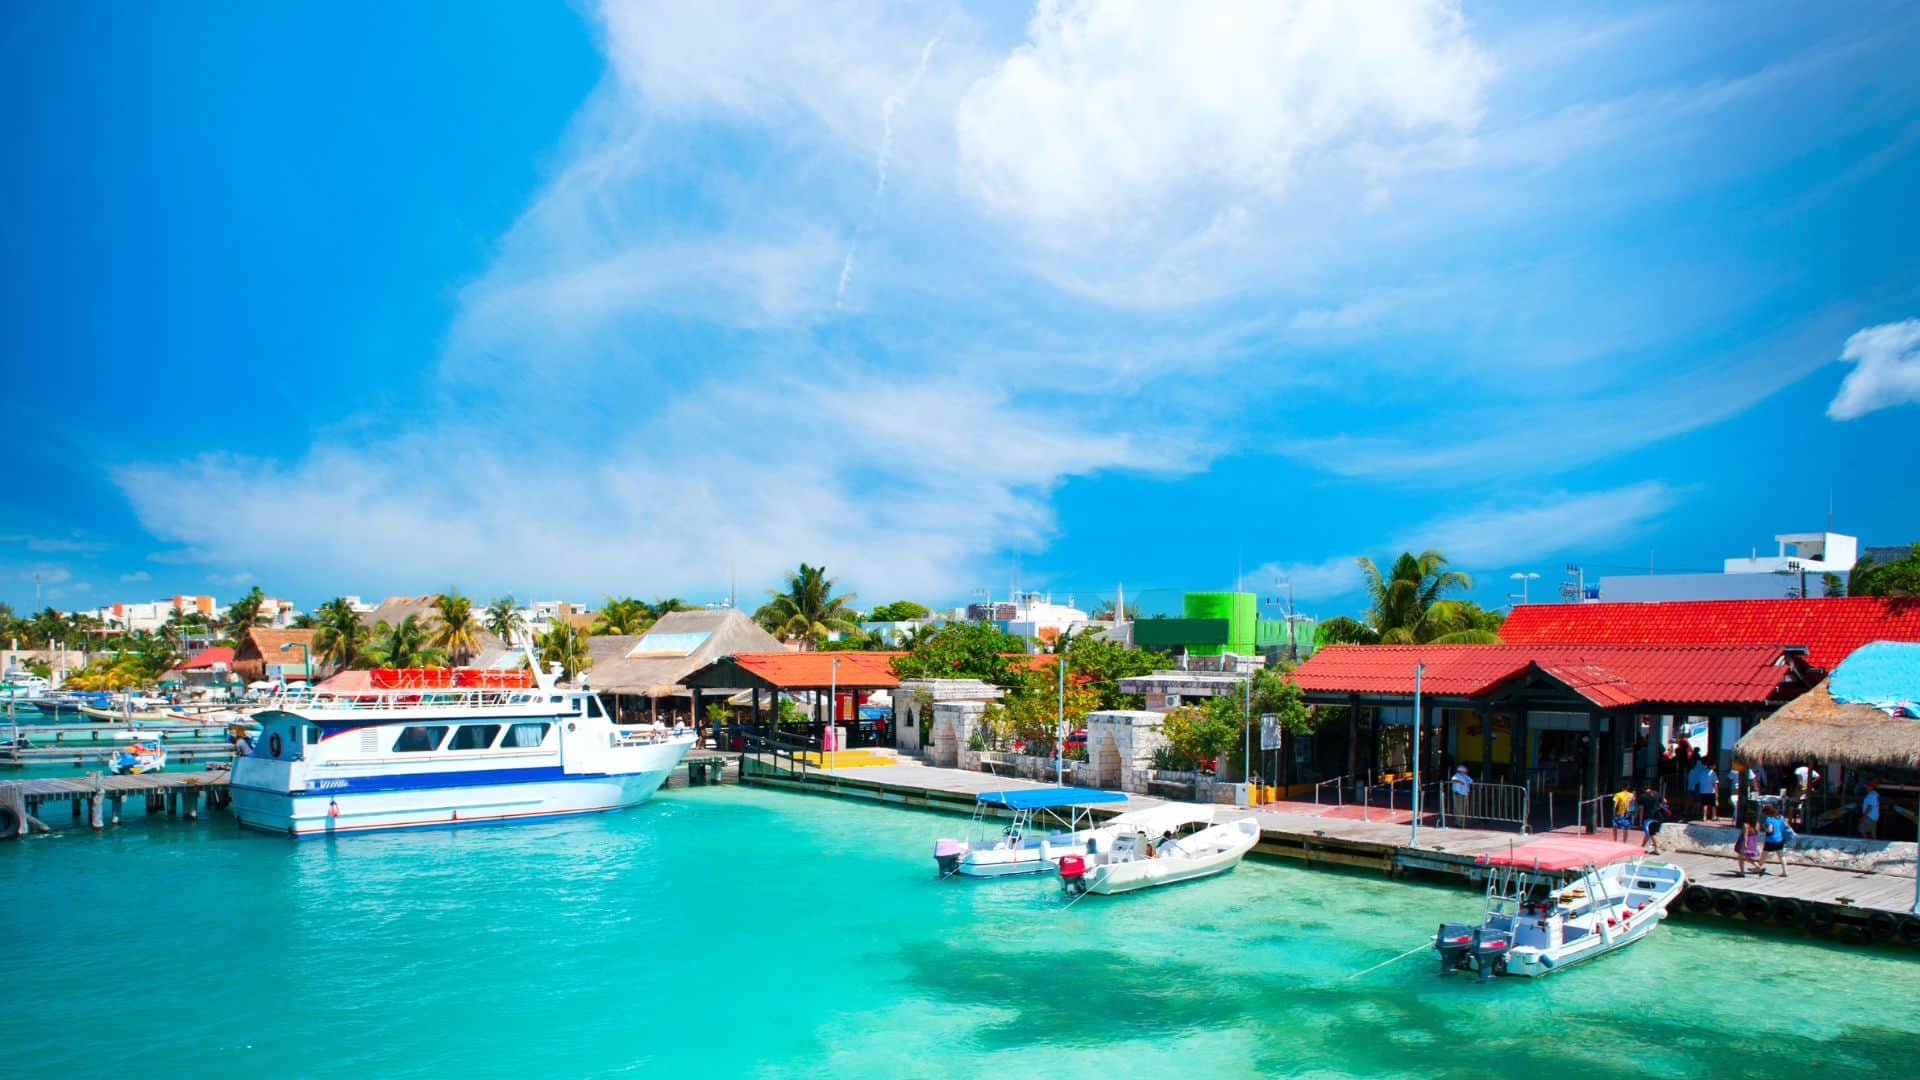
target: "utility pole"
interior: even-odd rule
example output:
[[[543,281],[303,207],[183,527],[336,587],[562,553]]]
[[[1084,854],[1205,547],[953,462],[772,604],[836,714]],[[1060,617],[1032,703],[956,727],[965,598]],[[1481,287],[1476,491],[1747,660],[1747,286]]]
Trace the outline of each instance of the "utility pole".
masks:
[[[1064,695],[1067,670],[1067,657],[1062,653],[1058,663],[1058,692],[1055,757],[1056,767],[1056,785],[1064,787],[1064,752],[1066,733],[1064,717]]]
[[[1420,800],[1420,750],[1422,698],[1421,690],[1424,664],[1416,661],[1413,717],[1412,788],[1412,811],[1410,847],[1418,847],[1418,827],[1421,809]]]

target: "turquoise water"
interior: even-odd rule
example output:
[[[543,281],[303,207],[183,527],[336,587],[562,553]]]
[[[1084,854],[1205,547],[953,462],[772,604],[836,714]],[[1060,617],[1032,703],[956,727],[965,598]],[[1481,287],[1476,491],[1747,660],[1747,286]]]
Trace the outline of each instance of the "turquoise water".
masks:
[[[1090,897],[1066,910],[1054,880],[935,881],[928,850],[958,819],[848,802],[730,787],[669,791],[634,813],[536,825],[296,842],[235,832],[224,814],[194,826],[140,818],[99,836],[79,832],[0,845],[0,885],[11,931],[0,964],[16,997],[0,1014],[0,1074],[381,1076],[665,1074],[935,1076],[1006,1070],[1006,1076],[1319,1075],[1911,1075],[1920,965],[1907,957],[1673,922],[1633,949],[1543,981],[1440,979],[1425,953],[1356,980],[1344,976],[1417,944],[1441,918],[1471,915],[1476,897],[1464,890],[1255,862],[1213,881],[1119,898]]]

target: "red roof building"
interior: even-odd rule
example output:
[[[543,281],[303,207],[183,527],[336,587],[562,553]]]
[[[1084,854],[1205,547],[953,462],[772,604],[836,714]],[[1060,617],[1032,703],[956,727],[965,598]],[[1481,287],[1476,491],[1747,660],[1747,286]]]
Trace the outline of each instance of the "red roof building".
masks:
[[[1499,632],[1503,641],[1511,645],[1763,645],[1805,649],[1808,663],[1829,672],[1859,646],[1877,640],[1920,641],[1920,598],[1849,597],[1843,598],[1731,600],[1523,605],[1515,608]]]
[[[178,669],[183,671],[212,670],[217,666],[230,667],[235,657],[235,648],[220,646],[215,646],[201,650],[179,665]]]
[[[1325,647],[1298,667],[1292,677],[1315,700],[1410,701],[1415,691],[1415,664],[1423,665],[1420,692],[1435,703],[1498,699],[1529,673],[1559,684],[1584,707],[1611,709],[1634,707],[1688,710],[1764,704],[1803,684],[1780,646],[1535,646],[1503,645],[1352,645]]]

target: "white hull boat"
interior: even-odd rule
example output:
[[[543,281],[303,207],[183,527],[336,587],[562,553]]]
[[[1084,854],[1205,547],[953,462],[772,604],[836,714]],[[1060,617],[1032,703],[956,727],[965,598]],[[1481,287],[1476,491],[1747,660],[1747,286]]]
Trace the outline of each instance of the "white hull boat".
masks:
[[[160,771],[165,767],[167,757],[165,748],[159,742],[136,742],[118,750],[107,761],[109,772],[115,775],[130,774],[134,775]]]
[[[405,690],[325,694],[254,715],[262,727],[249,754],[235,758],[232,775],[233,809],[241,826],[294,836],[521,821],[621,810],[647,801],[693,745],[691,733],[676,737],[659,726],[615,724],[591,692],[556,689],[552,676],[538,676],[540,684],[529,688]]]
[[[1679,866],[1647,859],[1635,845],[1567,837],[1550,837],[1520,846],[1508,854],[1481,858],[1489,867],[1486,913],[1478,924],[1441,924],[1433,942],[1443,972],[1473,971],[1483,980],[1498,975],[1537,977],[1553,973],[1637,942],[1658,926],[1686,885],[1685,873]]]
[[[1069,894],[1111,895],[1209,877],[1232,870],[1261,839],[1258,820],[1249,816],[1214,825],[1212,809],[1175,804],[1117,816],[1091,838],[1087,853],[1068,852],[1058,860],[1063,886]]]
[[[1086,806],[1125,802],[1126,795],[1094,789],[1055,787],[980,793],[977,799],[967,839],[944,837],[935,841],[936,868],[941,877],[956,875],[980,878],[1013,876],[1054,871],[1056,858],[1068,853],[1084,853],[1095,831]],[[1011,820],[1002,828],[997,813],[1011,810]]]

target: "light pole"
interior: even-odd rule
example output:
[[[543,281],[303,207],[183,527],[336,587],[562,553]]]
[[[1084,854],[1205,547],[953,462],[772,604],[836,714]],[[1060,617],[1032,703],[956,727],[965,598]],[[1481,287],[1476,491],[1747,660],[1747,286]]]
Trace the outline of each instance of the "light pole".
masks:
[[[1529,584],[1531,580],[1538,579],[1541,575],[1536,572],[1515,572],[1510,575],[1511,579],[1519,582],[1521,587],[1520,602],[1524,605],[1529,602]],[[1509,593],[1509,599],[1514,598]]]
[[[1413,717],[1412,788],[1412,811],[1410,847],[1417,848],[1420,813],[1420,748],[1422,695],[1421,688],[1424,664],[1416,661]]]
[[[287,642],[279,646],[279,651],[284,652],[297,646],[303,653],[303,674],[310,686],[312,676],[309,646],[303,642]]]
[[[823,733],[823,739],[828,740],[830,757],[828,766],[829,770],[834,769],[837,758],[837,747],[838,741],[835,723],[837,716],[837,668],[840,658],[834,657],[830,662],[830,688],[826,729]]]
[[[1059,660],[1058,671],[1059,675],[1058,688],[1055,759],[1056,763],[1056,785],[1064,787],[1064,755],[1066,732],[1064,717],[1064,694],[1067,669],[1067,656],[1062,654]]]

